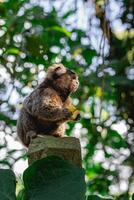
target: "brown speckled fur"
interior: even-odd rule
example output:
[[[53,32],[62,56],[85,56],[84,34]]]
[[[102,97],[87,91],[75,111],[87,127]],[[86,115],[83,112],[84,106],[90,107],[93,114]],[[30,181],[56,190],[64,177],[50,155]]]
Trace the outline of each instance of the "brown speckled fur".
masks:
[[[71,104],[71,99],[69,96],[71,92],[75,92],[77,89],[79,84],[77,75],[73,72],[64,67],[62,64],[54,64],[48,68],[46,77],[42,83],[28,96],[26,98],[23,103],[23,106],[20,112],[20,115],[17,124],[17,132],[20,139],[24,145],[28,147],[29,143],[30,143],[30,139],[35,137],[39,134],[53,135],[59,137],[64,136],[65,130],[65,122],[71,120],[72,113],[67,109],[67,105]]]

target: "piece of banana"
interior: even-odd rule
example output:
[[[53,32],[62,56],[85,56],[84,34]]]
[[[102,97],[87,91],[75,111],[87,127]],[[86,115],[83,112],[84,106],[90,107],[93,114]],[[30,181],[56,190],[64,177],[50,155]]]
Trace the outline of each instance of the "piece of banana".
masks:
[[[67,107],[70,112],[74,113],[77,109],[73,104],[71,104]]]
[[[67,107],[70,112],[72,112],[71,120],[75,121],[76,120],[80,119],[80,113],[78,109],[77,111],[77,108],[72,104],[71,104]]]
[[[73,121],[76,121],[80,119],[80,113],[77,109],[73,114],[71,118]]]

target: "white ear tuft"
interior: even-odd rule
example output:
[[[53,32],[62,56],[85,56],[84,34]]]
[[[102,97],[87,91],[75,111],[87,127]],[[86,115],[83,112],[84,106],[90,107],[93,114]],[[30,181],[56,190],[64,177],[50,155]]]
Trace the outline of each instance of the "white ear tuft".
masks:
[[[66,68],[63,66],[58,66],[55,70],[56,74],[60,76],[61,75],[65,73],[66,73]]]
[[[66,73],[66,69],[63,64],[54,64],[48,68],[47,73],[47,78],[51,78],[53,74],[53,73],[57,73],[55,74],[60,75]]]

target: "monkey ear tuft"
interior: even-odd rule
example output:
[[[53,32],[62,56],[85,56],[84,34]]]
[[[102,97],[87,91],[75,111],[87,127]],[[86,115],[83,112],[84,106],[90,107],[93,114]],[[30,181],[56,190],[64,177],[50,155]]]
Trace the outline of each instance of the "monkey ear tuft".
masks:
[[[54,73],[58,75],[59,76],[65,73],[66,73],[66,69],[63,64],[54,64],[50,66],[47,71],[47,78],[52,78]]]
[[[62,64],[57,67],[55,69],[56,74],[60,76],[61,75],[65,73],[66,73],[66,69]]]
[[[61,69],[61,67],[59,66],[55,68],[55,71],[57,71]]]

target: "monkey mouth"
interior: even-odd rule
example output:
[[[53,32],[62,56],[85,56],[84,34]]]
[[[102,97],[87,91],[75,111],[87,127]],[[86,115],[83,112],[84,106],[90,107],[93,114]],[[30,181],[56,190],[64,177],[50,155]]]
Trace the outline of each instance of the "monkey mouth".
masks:
[[[79,84],[78,80],[73,80],[70,86],[70,91],[75,92],[78,88]]]

